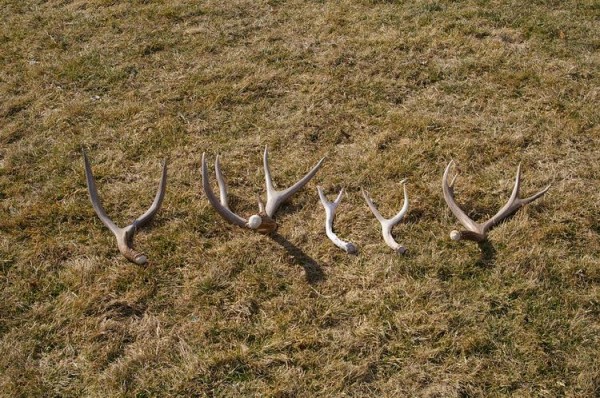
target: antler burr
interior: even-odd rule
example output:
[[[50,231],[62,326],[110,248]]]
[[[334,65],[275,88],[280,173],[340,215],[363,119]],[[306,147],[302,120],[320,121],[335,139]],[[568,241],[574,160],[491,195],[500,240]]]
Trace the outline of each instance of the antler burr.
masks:
[[[145,254],[137,251],[133,248],[133,240],[137,229],[145,225],[152,219],[159,209],[164,198],[167,180],[167,163],[166,158],[163,163],[161,179],[159,185],[156,195],[152,204],[148,210],[129,225],[124,228],[119,228],[107,215],[101,203],[92,171],[86,152],[82,148],[84,162],[87,186],[91,202],[96,213],[104,225],[109,228],[116,238],[119,251],[130,261],[140,265],[147,263],[147,258]]]
[[[333,221],[335,217],[335,211],[341,201],[344,189],[342,188],[334,202],[329,202],[323,192],[322,188],[319,185],[317,188],[320,199],[326,214],[325,226],[326,230],[326,234],[331,241],[338,247],[350,254],[353,254],[357,252],[357,248],[353,243],[342,240],[333,232]]]
[[[259,213],[251,216],[248,220],[231,211],[228,205],[227,192],[227,187],[220,167],[219,156],[216,157],[215,164],[215,172],[220,194],[220,200],[218,200],[211,187],[208,178],[208,171],[204,152],[202,158],[202,183],[203,189],[212,207],[226,220],[235,225],[251,229],[264,234],[272,233],[278,226],[272,218],[280,205],[310,181],[322,165],[324,158],[319,161],[305,176],[289,188],[278,192],[274,187],[270,171],[268,157],[268,150],[265,146],[263,161],[267,194],[267,202],[265,207],[259,196],[258,201]]]
[[[521,165],[518,166],[516,175],[515,184],[511,195],[507,203],[490,219],[483,223],[477,223],[469,217],[466,214],[457,204],[454,198],[454,183],[458,175],[455,176],[449,184],[447,180],[451,166],[455,163],[452,159],[447,166],[444,173],[442,183],[444,198],[450,209],[459,221],[466,229],[465,231],[459,231],[455,230],[451,231],[450,236],[452,240],[469,240],[481,242],[487,239],[487,234],[491,229],[516,212],[525,205],[534,201],[544,195],[550,188],[551,184],[539,192],[534,195],[524,199],[519,198],[519,191],[521,183]]]
[[[406,183],[406,178],[400,182],[403,184],[404,198],[404,203],[402,208],[392,219],[386,219],[382,216],[373,203],[367,191],[363,189],[362,192],[364,198],[371,211],[380,223],[382,228],[382,234],[386,244],[399,254],[403,254],[406,252],[406,248],[396,242],[391,234],[392,228],[402,220],[408,209],[409,204]]]

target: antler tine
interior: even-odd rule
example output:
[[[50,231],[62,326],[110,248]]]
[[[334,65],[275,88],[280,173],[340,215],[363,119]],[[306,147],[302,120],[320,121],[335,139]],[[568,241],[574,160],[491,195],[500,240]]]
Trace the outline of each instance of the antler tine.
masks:
[[[525,205],[532,202],[545,194],[550,188],[551,184],[537,193],[527,198],[523,199],[519,198],[519,192],[521,184],[521,164],[519,164],[517,170],[514,187],[510,197],[507,203],[489,220],[483,224],[483,230],[486,232],[490,230],[505,219],[509,217]]]
[[[340,203],[344,192],[344,188],[342,188],[338,194],[338,195],[334,201],[333,204],[337,207]],[[318,186],[317,188],[319,188]]]
[[[202,159],[202,183],[203,189],[210,203],[217,212],[226,220],[238,226],[245,227],[248,221],[244,219],[231,211],[228,207],[226,185],[221,171],[218,156],[215,165],[215,169],[221,197],[220,202],[217,199],[212,189],[208,180],[208,173],[205,156],[203,152]]]
[[[550,184],[537,193],[529,197],[524,199],[520,199],[523,204],[524,205],[528,204],[534,201],[542,196],[551,188],[552,184]]]
[[[94,177],[89,160],[86,153],[85,149],[82,148],[82,152],[84,160],[84,164],[87,184],[89,196],[94,209],[96,213],[105,226],[109,228],[114,235],[118,234],[121,230],[108,216],[105,211],[101,203],[98,193]]]
[[[550,184],[542,190],[535,194],[529,197],[524,199],[518,198],[519,202],[525,205],[530,203],[542,196],[550,189],[551,185]],[[513,197],[517,198],[519,192],[521,181],[521,164],[518,165],[517,176],[515,182],[515,186],[511,195],[511,200]]]
[[[470,218],[457,204],[454,198],[454,183],[458,175],[453,178],[450,186],[448,183],[448,177],[450,169],[454,163],[452,159],[447,166],[444,173],[442,183],[444,198],[447,204],[452,212],[463,226],[468,230],[466,231],[461,231],[453,230],[450,235],[452,240],[469,239],[479,241],[481,241],[485,239],[481,226]]]
[[[229,210],[228,199],[227,185],[224,178],[220,164],[220,155],[217,155],[215,159],[215,172],[220,195],[220,203]]]
[[[317,186],[318,193],[322,204],[325,210],[326,216],[325,225],[327,237],[338,247],[350,254],[356,253],[357,249],[353,243],[342,240],[333,232],[333,221],[335,217],[335,211],[341,201],[344,189],[342,188],[334,202],[329,202],[323,192],[321,187]]]
[[[372,212],[380,223],[382,228],[382,235],[386,244],[399,254],[403,254],[406,252],[406,248],[396,242],[391,233],[393,227],[401,221],[408,210],[409,203],[406,182],[406,178],[400,182],[403,184],[404,198],[404,203],[402,208],[392,219],[385,219],[376,208],[371,199],[367,191],[363,189],[362,192],[367,204]]]
[[[161,179],[157,193],[153,202],[148,210],[131,224],[124,228],[119,228],[107,215],[103,207],[99,198],[95,181],[87,155],[84,149],[82,148],[88,190],[92,204],[96,213],[100,219],[111,231],[116,237],[119,250],[128,260],[140,265],[146,264],[147,256],[133,249],[133,239],[137,228],[142,226],[148,222],[156,213],[162,204],[166,188],[167,176],[167,163],[165,158]]]
[[[379,222],[381,222],[385,221],[385,220],[375,206],[372,201],[368,192],[363,187],[362,192],[362,194],[367,204],[371,211]]]
[[[301,179],[293,185],[285,190],[279,191],[275,190],[273,184],[269,166],[268,155],[268,149],[266,146],[265,149],[263,159],[265,175],[265,179],[267,192],[266,215],[269,217],[273,217],[279,206],[287,199],[299,190],[310,181],[320,168],[325,158],[323,158]]]
[[[141,216],[137,218],[134,222],[134,224],[137,228],[141,227],[151,220],[157,212],[162,204],[165,194],[166,190],[167,178],[167,160],[165,157],[163,164],[161,178],[158,189],[153,202],[149,209]]]
[[[407,187],[406,182],[407,184],[408,179],[404,179],[400,182],[403,186],[404,202],[402,209],[389,221],[394,225],[395,225],[401,221],[408,210],[409,203],[408,198]]]

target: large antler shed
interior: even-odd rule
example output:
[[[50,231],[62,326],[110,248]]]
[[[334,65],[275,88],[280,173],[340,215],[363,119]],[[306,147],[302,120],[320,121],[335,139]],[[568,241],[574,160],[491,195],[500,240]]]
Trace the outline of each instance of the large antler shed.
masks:
[[[495,226],[518,211],[521,207],[534,201],[544,195],[549,189],[551,184],[537,193],[527,198],[523,199],[519,198],[519,193],[521,182],[521,168],[519,163],[516,175],[514,188],[508,202],[489,220],[481,224],[474,221],[459,207],[454,198],[454,183],[458,175],[458,173],[448,185],[448,177],[453,161],[450,161],[444,172],[442,183],[444,198],[450,209],[459,221],[466,229],[465,231],[452,230],[450,234],[451,239],[456,240],[469,240],[481,242],[487,239],[487,233]]]
[[[216,157],[215,164],[215,171],[217,182],[219,189],[220,199],[217,198],[210,185],[208,174],[208,169],[204,152],[202,158],[202,183],[203,189],[212,207],[226,220],[235,225],[254,230],[260,233],[267,234],[273,232],[277,227],[273,217],[280,205],[310,181],[320,168],[324,159],[322,159],[301,179],[290,187],[286,189],[279,191],[275,189],[271,176],[268,157],[268,149],[265,148],[263,159],[267,196],[266,207],[263,203],[260,198],[258,199],[259,213],[251,216],[246,219],[233,212],[228,206],[227,186],[220,165],[219,156]]]

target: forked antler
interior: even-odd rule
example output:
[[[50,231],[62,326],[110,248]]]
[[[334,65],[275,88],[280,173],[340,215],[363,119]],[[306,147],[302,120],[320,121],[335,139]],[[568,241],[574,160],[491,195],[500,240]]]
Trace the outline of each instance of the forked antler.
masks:
[[[84,160],[86,179],[91,202],[96,213],[105,226],[109,228],[116,238],[119,250],[127,259],[139,265],[144,265],[147,261],[146,255],[133,249],[133,241],[134,235],[137,229],[148,223],[160,208],[165,194],[167,179],[167,163],[166,158],[163,163],[162,174],[156,195],[152,204],[148,210],[131,224],[124,228],[119,228],[107,215],[101,203],[96,186],[95,179],[86,152],[82,149]]]
[[[333,221],[335,217],[335,213],[336,209],[341,201],[344,189],[342,188],[334,202],[329,202],[323,192],[321,187],[317,186],[318,193],[322,204],[325,209],[326,216],[325,225],[326,230],[326,234],[331,241],[337,246],[343,250],[350,254],[356,253],[357,249],[353,243],[344,241],[339,238],[333,231]]]
[[[409,204],[406,183],[406,178],[400,182],[403,184],[404,198],[404,203],[402,208],[392,219],[384,219],[373,203],[367,191],[363,189],[362,192],[367,204],[372,212],[380,223],[382,228],[382,233],[385,243],[395,251],[400,254],[404,254],[407,250],[395,241],[391,233],[392,228],[402,220],[408,209]]]
[[[321,166],[324,159],[320,160],[303,178],[287,189],[280,191],[275,190],[273,184],[269,167],[268,156],[268,149],[265,147],[263,159],[267,194],[267,202],[265,207],[259,196],[258,202],[259,208],[259,213],[252,216],[247,220],[234,213],[228,206],[227,187],[220,167],[219,156],[216,157],[215,166],[215,172],[220,193],[220,202],[216,197],[212,189],[208,180],[208,171],[204,152],[202,159],[202,177],[203,189],[210,203],[221,216],[228,221],[241,227],[247,227],[260,233],[267,234],[275,230],[278,227],[272,218],[280,205],[312,179]]]
[[[534,195],[524,199],[519,198],[519,192],[521,181],[521,165],[518,166],[516,175],[515,184],[511,195],[507,203],[489,220],[481,224],[477,223],[467,216],[465,212],[456,204],[454,197],[454,183],[458,175],[453,178],[449,185],[447,181],[450,169],[454,161],[450,161],[444,172],[442,184],[444,198],[450,209],[460,222],[467,230],[463,231],[452,230],[450,234],[451,239],[456,240],[470,240],[478,242],[482,242],[487,238],[487,234],[492,228],[517,211],[523,206],[534,201],[545,194],[550,189],[550,185]]]

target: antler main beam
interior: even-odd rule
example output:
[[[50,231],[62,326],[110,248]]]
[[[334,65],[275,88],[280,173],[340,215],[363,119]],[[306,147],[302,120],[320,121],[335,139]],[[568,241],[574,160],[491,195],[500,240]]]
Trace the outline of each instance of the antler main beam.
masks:
[[[338,247],[345,251],[349,254],[353,254],[357,252],[356,246],[352,242],[347,242],[339,238],[333,231],[333,221],[335,217],[335,213],[336,209],[341,201],[344,189],[342,188],[334,202],[329,202],[323,192],[321,187],[319,185],[317,188],[320,199],[323,206],[325,210],[326,215],[325,226],[326,230],[326,234],[331,241]]]
[[[371,211],[380,223],[382,228],[382,234],[386,244],[399,254],[403,254],[406,252],[406,248],[396,242],[391,233],[393,227],[401,221],[408,210],[409,204],[406,183],[406,178],[400,182],[403,184],[404,198],[404,203],[402,208],[392,219],[386,219],[382,216],[373,203],[367,191],[363,189],[362,192],[364,198]]]
[[[227,197],[227,187],[220,166],[218,155],[215,162],[215,172],[220,193],[220,202],[216,197],[210,186],[208,178],[208,172],[204,152],[202,158],[202,177],[203,189],[209,201],[215,210],[226,220],[235,225],[251,229],[264,234],[272,233],[278,226],[272,218],[280,205],[295,193],[306,185],[314,176],[321,166],[324,158],[319,161],[303,178],[287,189],[280,191],[275,190],[270,171],[268,157],[268,149],[265,147],[263,159],[267,196],[267,202],[265,207],[259,196],[258,201],[259,213],[252,216],[247,220],[230,210]]]
[[[511,195],[507,203],[489,220],[481,224],[474,221],[459,207],[454,198],[454,183],[458,175],[455,176],[449,184],[447,180],[451,166],[453,165],[454,161],[450,161],[446,168],[443,176],[442,185],[444,198],[450,209],[459,221],[466,229],[465,231],[452,230],[450,234],[451,239],[456,240],[469,240],[481,242],[487,239],[487,233],[494,227],[513,214],[525,205],[531,203],[545,194],[551,186],[551,184],[536,194],[524,199],[519,198],[519,191],[521,183],[521,165],[518,166],[516,175],[515,184]]]
[[[157,192],[153,202],[149,209],[125,228],[119,228],[107,215],[101,203],[92,171],[86,152],[82,148],[84,162],[87,186],[91,202],[96,213],[105,226],[109,228],[116,238],[119,251],[130,261],[140,265],[147,263],[147,258],[145,254],[137,251],[133,248],[133,239],[137,229],[145,225],[152,219],[159,209],[164,198],[167,180],[167,163],[166,158],[163,163],[161,178]]]

